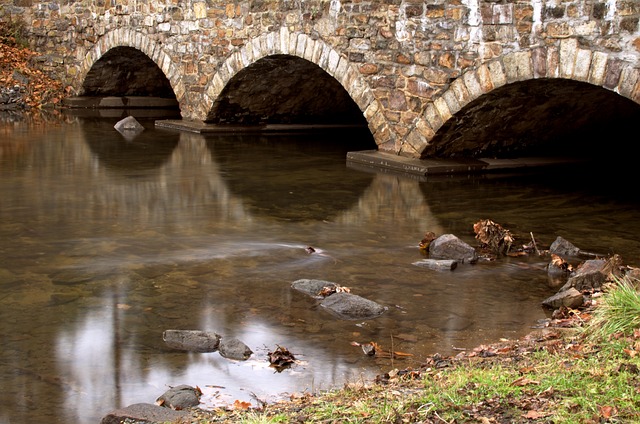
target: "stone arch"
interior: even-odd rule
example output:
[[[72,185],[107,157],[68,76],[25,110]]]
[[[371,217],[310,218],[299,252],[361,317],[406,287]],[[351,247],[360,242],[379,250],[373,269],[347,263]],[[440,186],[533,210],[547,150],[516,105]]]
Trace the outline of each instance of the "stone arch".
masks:
[[[115,30],[108,32],[99,39],[86,53],[80,67],[72,86],[78,91],[90,70],[99,59],[106,53],[113,48],[120,47],[130,47],[139,50],[147,56],[154,62],[167,78],[181,107],[184,101],[186,91],[183,83],[180,78],[181,74],[179,66],[175,64],[171,57],[161,46],[161,44],[152,40],[143,33],[124,28],[120,28]]]
[[[553,78],[573,80],[587,83],[608,89],[640,105],[640,68],[607,53],[579,48],[577,39],[563,39],[558,47],[540,47],[508,54],[500,58],[490,61],[464,73],[450,84],[449,88],[427,105],[421,119],[416,123],[415,127],[402,142],[398,154],[413,157],[419,157],[442,126],[466,105],[482,96],[504,85],[527,80],[543,78]]]
[[[215,101],[232,78],[239,72],[248,66],[267,56],[284,54],[299,57],[317,65],[340,83],[362,112],[377,145],[388,143],[392,133],[379,103],[363,77],[352,65],[347,58],[342,55],[332,47],[320,39],[315,39],[304,33],[290,32],[285,26],[279,30],[264,34],[250,40],[243,46],[231,54],[222,64],[205,89],[203,107],[197,114],[204,120]]]

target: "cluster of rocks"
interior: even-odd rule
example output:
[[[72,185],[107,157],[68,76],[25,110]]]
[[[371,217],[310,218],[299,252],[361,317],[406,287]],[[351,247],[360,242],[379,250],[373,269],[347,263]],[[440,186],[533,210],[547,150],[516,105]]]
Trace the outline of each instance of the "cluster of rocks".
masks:
[[[5,110],[21,110],[29,108],[26,102],[26,88],[23,86],[17,84],[10,87],[0,87],[0,111]]]
[[[623,276],[626,271],[635,272],[627,269],[623,266],[621,257],[617,254],[603,260],[604,256],[581,250],[562,237],[558,237],[549,247],[548,254],[559,257],[560,261],[552,260],[547,267],[548,276],[554,286],[561,286],[557,293],[542,301],[543,306],[556,310],[562,308],[577,308],[586,304],[592,294],[601,290],[605,284]],[[413,265],[438,270],[454,270],[459,263],[475,264],[478,260],[479,256],[475,248],[451,234],[445,234],[433,239],[428,245],[428,258],[413,263]],[[575,268],[570,262],[576,263]]]
[[[593,294],[601,291],[606,284],[624,276],[627,272],[634,274],[635,270],[629,270],[623,266],[621,257],[615,254],[608,258],[604,259],[592,253],[583,251],[561,237],[557,237],[548,250],[552,255],[556,255],[562,259],[561,261],[552,261],[547,268],[550,280],[557,285],[562,285],[556,294],[542,301],[543,306],[557,310],[564,307],[574,309],[585,305]],[[575,268],[571,265],[571,261],[578,264]],[[584,260],[585,256],[591,258]]]
[[[119,424],[123,422],[155,423],[176,422],[190,416],[188,409],[199,406],[202,393],[199,388],[186,385],[174,386],[157,398],[155,404],[145,403],[138,403],[112,411],[102,418],[101,424]],[[210,332],[198,330],[183,330],[171,329],[163,332],[163,339],[166,345],[171,349],[188,352],[203,353],[217,352],[223,357],[233,360],[247,360],[254,352],[240,340],[230,337],[223,337],[215,332]]]
[[[163,339],[168,347],[177,350],[201,353],[217,352],[222,356],[228,359],[237,360],[247,360],[254,352],[243,342],[235,338],[224,338],[220,335],[214,332],[208,332],[197,330],[166,330],[163,334]]]
[[[320,306],[338,318],[351,320],[370,319],[375,318],[383,314],[388,308],[373,301],[351,293],[349,289],[344,288],[333,282],[323,280],[311,279],[300,279],[292,283],[292,288],[313,298],[320,300]]]

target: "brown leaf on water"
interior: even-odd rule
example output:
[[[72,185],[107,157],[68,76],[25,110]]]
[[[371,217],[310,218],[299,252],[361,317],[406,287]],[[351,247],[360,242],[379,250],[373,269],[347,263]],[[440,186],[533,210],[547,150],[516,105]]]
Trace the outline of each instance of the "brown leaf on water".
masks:
[[[268,352],[268,358],[271,366],[276,368],[279,372],[295,363],[295,356],[287,349],[281,346],[277,346],[275,350],[271,352]]]
[[[393,353],[394,357],[410,357],[414,355],[412,354],[399,351],[394,351]]]

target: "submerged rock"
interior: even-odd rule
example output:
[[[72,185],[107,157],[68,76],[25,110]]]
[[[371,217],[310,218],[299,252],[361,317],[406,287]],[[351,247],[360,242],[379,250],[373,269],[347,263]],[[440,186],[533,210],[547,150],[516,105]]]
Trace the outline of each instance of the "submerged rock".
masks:
[[[221,336],[213,332],[208,332],[196,330],[167,330],[163,332],[163,339],[168,346],[173,349],[201,353],[217,351],[219,347]]]
[[[377,317],[383,314],[387,308],[375,302],[353,294],[344,292],[335,293],[325,298],[320,305],[342,319],[369,319]]]

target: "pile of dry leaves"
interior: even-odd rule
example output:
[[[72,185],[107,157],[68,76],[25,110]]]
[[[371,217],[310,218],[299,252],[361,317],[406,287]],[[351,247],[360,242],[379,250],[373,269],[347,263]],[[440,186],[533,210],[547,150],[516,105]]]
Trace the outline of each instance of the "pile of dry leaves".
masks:
[[[0,109],[26,109],[41,108],[42,106],[59,104],[65,95],[65,89],[60,82],[53,79],[34,66],[37,53],[19,43],[17,39],[18,33],[14,23],[0,22]]]

